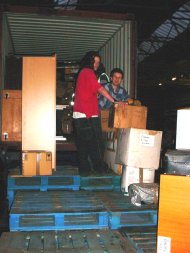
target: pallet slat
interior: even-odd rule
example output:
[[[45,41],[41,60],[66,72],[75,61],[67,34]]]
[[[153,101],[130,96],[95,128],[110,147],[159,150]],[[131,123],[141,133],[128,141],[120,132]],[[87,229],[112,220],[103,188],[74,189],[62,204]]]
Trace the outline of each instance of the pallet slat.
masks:
[[[122,228],[120,231],[123,236],[128,240],[137,253],[156,253],[156,249],[157,231],[157,227],[155,226],[151,227],[145,227],[127,228]]]
[[[119,176],[105,176],[101,177],[99,176],[95,177],[95,176],[93,177],[81,177],[81,189],[88,190],[111,190],[120,191],[120,183],[121,177]]]

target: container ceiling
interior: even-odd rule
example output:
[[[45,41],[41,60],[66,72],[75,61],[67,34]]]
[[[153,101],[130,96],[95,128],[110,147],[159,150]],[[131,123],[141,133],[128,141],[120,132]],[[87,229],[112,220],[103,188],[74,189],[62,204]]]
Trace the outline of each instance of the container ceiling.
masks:
[[[13,47],[13,53],[16,55],[49,55],[56,54],[58,61],[79,61],[88,50],[99,50],[121,27],[125,22],[121,20],[99,19],[93,19],[64,16],[49,16],[37,14],[30,14],[6,12],[5,17],[7,21],[9,32]]]

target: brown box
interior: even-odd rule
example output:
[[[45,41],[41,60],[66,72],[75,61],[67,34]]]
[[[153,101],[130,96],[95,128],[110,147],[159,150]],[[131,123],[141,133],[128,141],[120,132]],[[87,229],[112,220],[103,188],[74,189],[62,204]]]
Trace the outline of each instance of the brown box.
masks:
[[[121,128],[133,128],[146,129],[147,117],[147,107],[141,106],[124,105],[116,103],[112,110],[110,110],[109,122],[108,126],[110,127]]]
[[[22,116],[22,91],[20,90],[3,90],[1,94],[1,103],[2,107],[1,118],[1,140],[7,142],[7,141],[14,142],[20,142],[21,140],[21,128],[22,124],[21,120]]]
[[[23,151],[22,154],[22,175],[25,176],[46,175],[52,175],[52,156],[51,152],[43,151]]]
[[[190,252],[190,210],[190,177],[185,176],[167,175],[161,175],[160,188],[159,202],[158,225],[157,252],[160,253],[164,252],[181,253],[186,253]]]
[[[110,132],[114,131],[114,128],[110,128],[108,127],[109,117],[109,110],[101,110],[101,123],[102,131],[105,132]]]

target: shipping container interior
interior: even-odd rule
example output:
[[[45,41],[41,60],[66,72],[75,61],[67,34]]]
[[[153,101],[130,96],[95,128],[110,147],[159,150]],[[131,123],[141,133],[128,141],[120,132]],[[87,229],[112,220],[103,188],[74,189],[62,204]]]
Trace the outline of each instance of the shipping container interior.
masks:
[[[3,12],[3,50],[2,54],[3,66],[3,73],[2,88],[7,89],[21,88],[21,65],[18,63],[22,56],[50,56],[55,54],[57,58],[57,66],[71,64],[79,63],[86,52],[92,50],[99,51],[104,65],[108,74],[114,67],[118,67],[124,70],[124,75],[123,86],[127,89],[130,96],[135,97],[135,24],[133,20],[124,20],[124,16],[120,15],[122,19],[114,19],[114,15],[105,14],[103,18],[93,17],[88,17],[76,15],[76,16],[58,12],[51,15],[19,12]],[[15,69],[15,64],[19,69]]]
[[[119,67],[124,71],[124,77],[122,85],[126,88],[130,96],[134,98],[136,95],[136,64],[135,59],[136,51],[136,25],[132,15],[111,15],[107,13],[100,14],[95,12],[87,13],[74,11],[67,12],[61,11],[55,11],[51,13],[39,11],[36,14],[35,10],[18,8],[3,13],[2,18],[3,29],[2,35],[2,76],[1,89],[22,90],[22,62],[23,56],[49,56],[56,55],[57,62],[56,67],[56,102],[57,106],[56,115],[56,136],[62,136],[63,134],[67,141],[73,143],[73,132],[72,125],[68,132],[62,128],[63,110],[63,105],[70,106],[65,114],[69,118],[72,114],[72,106],[75,83],[80,61],[87,51],[99,51],[108,76],[112,68]],[[77,164],[76,149],[72,146],[67,146],[64,152],[57,152],[57,162],[63,162]],[[59,142],[57,150],[62,147],[60,142]],[[69,160],[72,156],[72,161]],[[72,154],[70,152],[71,148]]]

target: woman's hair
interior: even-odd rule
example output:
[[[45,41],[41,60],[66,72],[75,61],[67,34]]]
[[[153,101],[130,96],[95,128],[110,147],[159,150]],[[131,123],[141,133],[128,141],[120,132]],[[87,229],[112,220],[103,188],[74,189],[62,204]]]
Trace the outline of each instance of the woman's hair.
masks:
[[[93,69],[94,67],[94,61],[95,57],[99,57],[101,60],[101,58],[98,52],[94,51],[90,51],[86,53],[82,60],[80,64],[80,70],[86,67],[87,68]]]
[[[99,78],[102,73],[106,73],[104,72],[106,71],[104,66],[103,63],[100,62],[99,68],[97,69],[96,74],[97,78]]]

